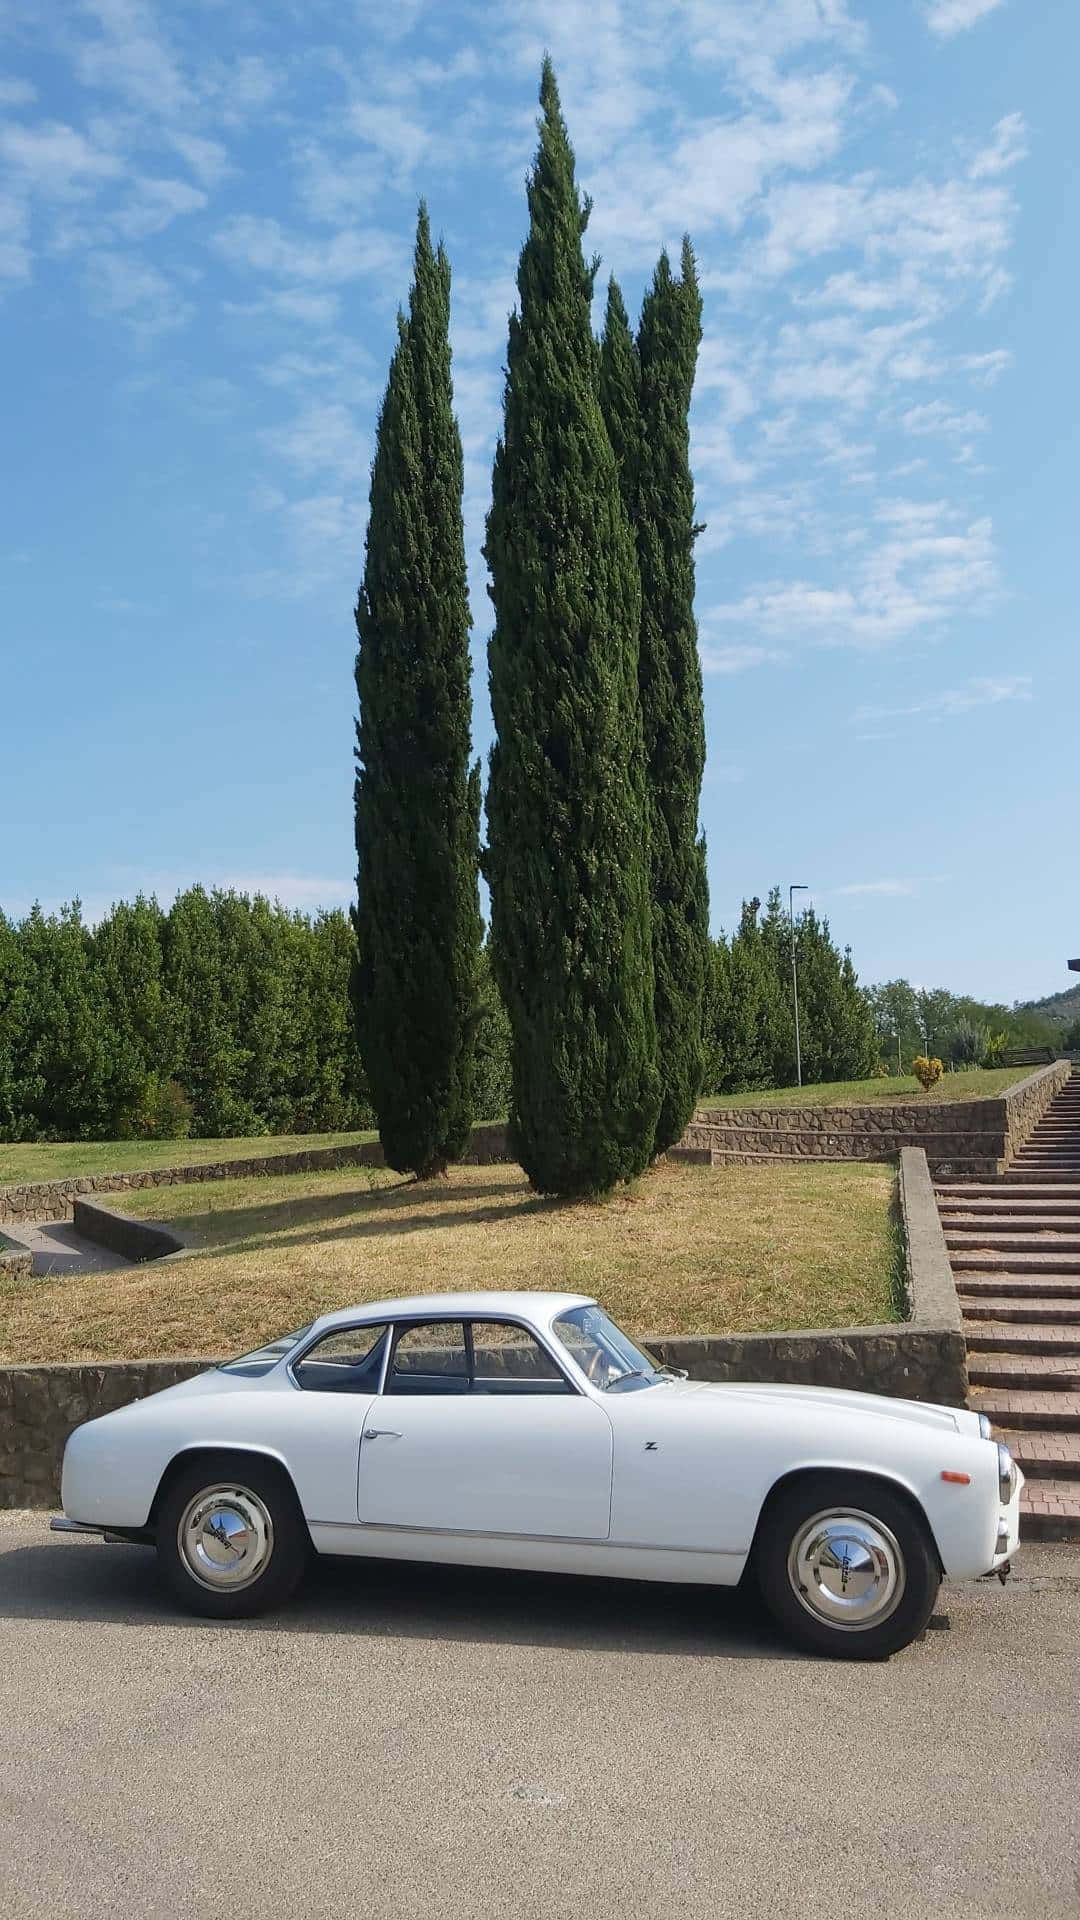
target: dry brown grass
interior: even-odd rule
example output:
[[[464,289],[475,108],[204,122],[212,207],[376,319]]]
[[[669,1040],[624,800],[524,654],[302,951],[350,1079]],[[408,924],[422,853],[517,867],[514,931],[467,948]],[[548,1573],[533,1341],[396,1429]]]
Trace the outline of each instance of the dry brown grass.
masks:
[[[445,1181],[416,1184],[381,1171],[361,1169],[159,1190],[123,1196],[130,1210],[153,1216],[165,1200],[179,1232],[200,1251],[178,1261],[80,1277],[0,1285],[0,1359],[11,1362],[238,1352],[326,1310],[369,1299],[468,1288],[566,1289],[596,1295],[627,1328],[636,1333],[747,1331],[880,1322],[894,1317],[894,1174],[890,1167],[858,1164],[713,1169],[663,1163],[633,1187],[594,1204],[539,1200],[516,1166],[457,1167]]]

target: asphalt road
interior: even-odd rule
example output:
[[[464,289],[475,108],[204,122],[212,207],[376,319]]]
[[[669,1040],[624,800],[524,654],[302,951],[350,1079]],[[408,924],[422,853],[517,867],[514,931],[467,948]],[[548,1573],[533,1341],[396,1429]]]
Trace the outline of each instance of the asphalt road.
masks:
[[[174,1615],[160,1593],[149,1551],[48,1535],[41,1515],[0,1516],[0,1911],[7,1920],[193,1920],[326,1916],[338,1920],[549,1920],[744,1915],[1080,1917],[1080,1548],[1031,1547],[1013,1584],[946,1588],[928,1638],[884,1666],[845,1666],[796,1656],[771,1634],[748,1601],[704,1591],[339,1562],[321,1564],[285,1615],[228,1629]]]

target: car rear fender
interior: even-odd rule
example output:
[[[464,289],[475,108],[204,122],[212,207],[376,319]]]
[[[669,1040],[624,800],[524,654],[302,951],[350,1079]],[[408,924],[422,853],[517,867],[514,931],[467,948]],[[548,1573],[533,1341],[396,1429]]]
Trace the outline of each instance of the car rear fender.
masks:
[[[164,1497],[177,1475],[200,1460],[204,1460],[209,1468],[235,1462],[240,1470],[246,1458],[274,1465],[295,1501],[299,1512],[301,1508],[294,1480],[283,1455],[275,1448],[257,1443],[225,1444],[216,1445],[198,1442],[179,1449],[164,1468],[155,1490],[145,1524],[148,1528],[154,1526]]]

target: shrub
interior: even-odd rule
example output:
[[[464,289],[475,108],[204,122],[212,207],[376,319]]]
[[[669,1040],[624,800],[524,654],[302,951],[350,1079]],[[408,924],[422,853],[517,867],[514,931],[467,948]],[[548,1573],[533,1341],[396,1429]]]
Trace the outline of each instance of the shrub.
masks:
[[[918,1079],[924,1090],[928,1091],[942,1076],[943,1064],[940,1058],[920,1055],[915,1057],[912,1063],[913,1074]]]
[[[191,1134],[193,1114],[192,1104],[181,1085],[175,1079],[162,1079],[152,1073],[147,1077],[128,1120],[118,1128],[118,1136],[137,1139],[186,1139]]]

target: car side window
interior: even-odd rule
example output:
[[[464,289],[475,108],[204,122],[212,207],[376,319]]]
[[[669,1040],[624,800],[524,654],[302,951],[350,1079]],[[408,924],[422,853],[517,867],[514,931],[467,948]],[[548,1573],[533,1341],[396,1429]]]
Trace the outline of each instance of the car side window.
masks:
[[[293,1367],[293,1376],[300,1387],[309,1391],[359,1393],[375,1393],[378,1389],[389,1328],[384,1324],[336,1329],[315,1343]]]
[[[573,1392],[572,1387],[554,1360],[531,1331],[517,1324],[474,1321],[471,1325],[473,1357],[472,1390],[477,1393],[504,1395],[531,1395]]]
[[[384,1389],[387,1394],[433,1395],[467,1393],[469,1386],[468,1364],[463,1323],[459,1321],[443,1322],[428,1321],[407,1326],[398,1332]]]

